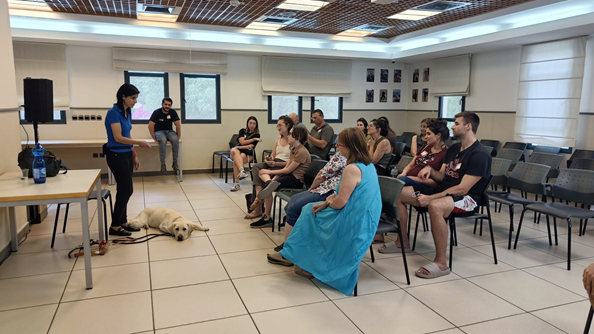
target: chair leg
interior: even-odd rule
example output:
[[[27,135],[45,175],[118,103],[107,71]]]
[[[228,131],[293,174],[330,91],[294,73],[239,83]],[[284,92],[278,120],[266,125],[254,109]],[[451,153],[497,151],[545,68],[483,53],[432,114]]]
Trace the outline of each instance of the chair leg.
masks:
[[[590,332],[590,328],[592,321],[592,320],[594,316],[594,308],[591,306],[587,319],[584,331],[584,332],[582,333],[587,334]]]
[[[55,247],[54,246],[55,239],[57,228],[59,216],[60,208],[61,204],[57,204],[56,214],[54,227],[53,230],[52,240],[51,244],[51,248]]]
[[[558,245],[558,235],[557,230],[556,217],[553,217],[554,237],[555,235],[555,245]]]
[[[423,219],[424,226],[424,230],[425,232],[430,230],[429,225],[429,220],[427,214],[427,212],[424,212],[422,217]]]
[[[219,168],[219,178],[223,178],[223,157],[221,154],[219,161],[220,159]]]
[[[67,221],[69,210],[69,203],[66,204],[66,208],[65,215],[63,225],[63,233],[65,233]]]
[[[494,263],[496,264],[498,263],[497,260],[496,249],[495,245],[494,236],[492,225],[492,222],[489,208],[487,205],[487,211],[489,227],[492,245],[493,255],[494,259]],[[511,233],[510,235],[510,241],[511,239]]]
[[[404,267],[405,272],[407,281],[407,285],[410,285],[410,279],[408,269],[406,256],[403,244],[401,244],[401,251],[403,259]],[[402,240],[402,233],[399,222],[398,224],[399,226],[398,230],[398,234],[399,240]]]
[[[411,205],[409,205],[409,210],[408,223],[407,236],[410,241],[410,232],[411,228],[412,214],[413,206]],[[417,215],[419,214],[417,211]],[[418,218],[417,221],[418,223]]]
[[[508,250],[511,249],[511,245],[513,226],[514,207],[514,205],[510,205],[509,208],[510,222],[510,226],[508,244]]]
[[[214,166],[215,160],[215,155],[213,152],[212,159],[212,172],[210,172],[214,174],[215,164]]]
[[[370,245],[370,254],[372,262],[373,263],[375,262],[374,251],[372,245]]]
[[[473,234],[476,234],[477,225],[478,223],[478,219],[475,219],[474,229],[473,230]]]
[[[357,296],[358,294],[357,290],[358,284],[358,282],[355,286],[354,291],[354,296]]]
[[[581,234],[582,236],[585,235],[587,223],[588,223],[588,219],[587,218],[584,222],[584,224],[583,229]]]
[[[514,244],[514,249],[516,249],[519,237],[522,224],[525,212],[526,212],[526,209],[524,208],[521,214],[520,220],[519,223],[517,233],[516,231],[516,236]]]
[[[457,231],[455,227],[455,219],[453,224],[454,224],[453,234],[454,238],[454,246],[458,247],[456,246],[458,246],[457,239]]]
[[[567,270],[569,271],[571,268],[571,235],[572,223],[570,218],[567,219],[568,227],[568,239],[567,254]]]
[[[227,160],[226,159],[225,168],[225,183],[228,183],[228,165],[229,161]]]
[[[479,236],[482,236],[483,228],[483,219],[480,219],[480,225],[479,232]]]
[[[413,252],[416,246],[417,233],[418,229],[419,219],[421,215],[421,213],[419,212],[417,212],[417,217],[416,222],[414,235],[413,240],[413,244],[412,248]],[[410,224],[410,219],[409,221],[409,226]],[[412,211],[412,207],[411,205],[411,209]],[[409,229],[410,231],[410,228]]]
[[[450,235],[450,247],[449,266],[450,270],[452,270],[453,247],[454,243],[455,227],[455,218],[451,218],[449,219]]]
[[[275,195],[272,205],[273,205],[272,212],[272,232],[276,231],[275,230],[275,226],[274,221],[276,210],[276,201],[278,196]],[[279,230],[280,232],[280,227]]]
[[[109,198],[110,206],[110,214],[111,220],[113,223],[113,212],[114,212],[113,208],[112,197],[111,192],[108,197]],[[105,240],[109,240],[108,233],[109,230],[107,226],[107,220],[105,217],[105,228],[106,226],[105,233]]]
[[[534,212],[534,223],[537,223],[537,214],[538,213]],[[535,197],[535,201],[538,201],[538,194],[536,194]]]

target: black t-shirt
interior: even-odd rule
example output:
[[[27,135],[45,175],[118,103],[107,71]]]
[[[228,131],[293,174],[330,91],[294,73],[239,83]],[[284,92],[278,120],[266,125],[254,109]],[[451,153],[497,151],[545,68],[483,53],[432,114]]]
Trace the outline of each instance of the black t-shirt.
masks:
[[[260,134],[259,133],[255,133],[247,134],[247,131],[246,133],[245,128],[241,128],[239,132],[238,137],[239,138],[243,138],[247,140],[249,139],[260,138]],[[258,143],[258,141],[255,141],[252,143],[248,145],[253,145],[254,147],[255,148]],[[237,144],[239,146],[243,146],[239,141],[239,139],[238,139]]]
[[[461,152],[461,143],[454,144],[447,150],[444,162],[446,166],[444,178],[440,185],[442,191],[460,184],[464,175],[480,176],[482,178],[469,190],[468,194],[478,203],[480,203],[480,199],[488,182],[491,175],[491,156],[481,143],[477,140],[468,148]]]
[[[151,116],[149,120],[155,123],[154,130],[155,131],[169,130],[173,130],[172,124],[176,121],[180,120],[180,119],[177,113],[174,109],[170,109],[167,114],[163,113],[162,108],[159,108],[154,111]]]

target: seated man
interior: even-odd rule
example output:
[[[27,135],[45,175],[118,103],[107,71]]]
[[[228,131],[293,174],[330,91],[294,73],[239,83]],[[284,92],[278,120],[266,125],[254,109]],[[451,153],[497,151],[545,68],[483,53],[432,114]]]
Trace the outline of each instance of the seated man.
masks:
[[[179,145],[179,140],[181,137],[181,124],[179,116],[174,109],[171,109],[172,103],[172,99],[167,97],[162,100],[162,107],[154,111],[150,118],[149,125],[148,127],[152,138],[159,143],[159,150],[161,167],[159,171],[163,172],[167,171],[165,162],[167,141],[171,142],[172,147],[173,163],[172,167],[175,172],[179,169],[177,164]],[[172,124],[176,125],[176,131],[173,131]]]
[[[300,122],[299,117],[296,113],[292,113],[288,115],[291,119],[293,122],[293,126],[297,126],[302,127],[306,129],[307,129],[305,125],[304,124]]]
[[[428,206],[436,250],[436,255],[434,261],[420,268],[415,274],[422,278],[434,278],[449,274],[451,270],[447,267],[446,253],[448,234],[449,229],[445,219],[452,215],[459,217],[470,216],[478,211],[480,200],[491,175],[491,155],[476,138],[476,132],[480,121],[478,116],[472,112],[463,112],[455,115],[455,122],[452,128],[454,137],[460,139],[460,143],[455,144],[448,148],[442,168],[438,171],[428,166],[419,171],[418,177],[426,180],[430,178],[439,184],[436,188],[424,185],[403,188],[397,202],[400,221],[405,222],[407,218],[405,204],[424,207]],[[409,248],[406,240],[402,245],[397,239],[394,244],[386,245],[385,249],[402,247]]]
[[[308,138],[309,146],[309,150],[310,154],[318,155],[321,159],[326,160],[329,158],[328,153],[331,147],[332,141],[334,134],[334,130],[329,124],[324,121],[324,115],[321,109],[316,109],[312,114],[312,119],[315,125],[312,128],[309,134]]]

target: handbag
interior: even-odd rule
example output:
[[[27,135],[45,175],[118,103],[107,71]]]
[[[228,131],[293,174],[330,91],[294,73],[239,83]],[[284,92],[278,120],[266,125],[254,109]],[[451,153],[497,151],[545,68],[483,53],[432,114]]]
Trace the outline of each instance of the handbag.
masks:
[[[46,177],[53,177],[57,175],[63,170],[63,175],[67,173],[68,168],[61,159],[54,154],[50,151],[46,150],[44,154],[44,158],[46,170]],[[18,155],[18,166],[22,169],[29,169],[28,177],[33,179],[33,169],[32,167],[34,159],[34,156],[32,152],[32,147],[26,146]]]

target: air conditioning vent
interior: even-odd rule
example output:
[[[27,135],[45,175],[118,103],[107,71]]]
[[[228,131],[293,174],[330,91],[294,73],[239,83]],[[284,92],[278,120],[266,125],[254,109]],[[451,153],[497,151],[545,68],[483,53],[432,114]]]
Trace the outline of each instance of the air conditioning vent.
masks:
[[[152,5],[148,5],[144,7],[144,12],[151,13],[155,13],[168,14],[172,12],[169,7],[157,6]]]
[[[390,27],[385,26],[375,25],[370,25],[367,24],[353,29],[355,30],[366,31],[377,32],[388,29]]]
[[[431,11],[436,12],[442,12],[451,10],[455,9],[469,5],[469,3],[458,2],[444,1],[435,1],[430,3],[423,5],[415,7],[414,9]]]
[[[296,20],[292,18],[281,17],[277,17],[270,16],[266,17],[265,17],[258,22],[273,24],[284,25],[282,26],[287,25]]]

